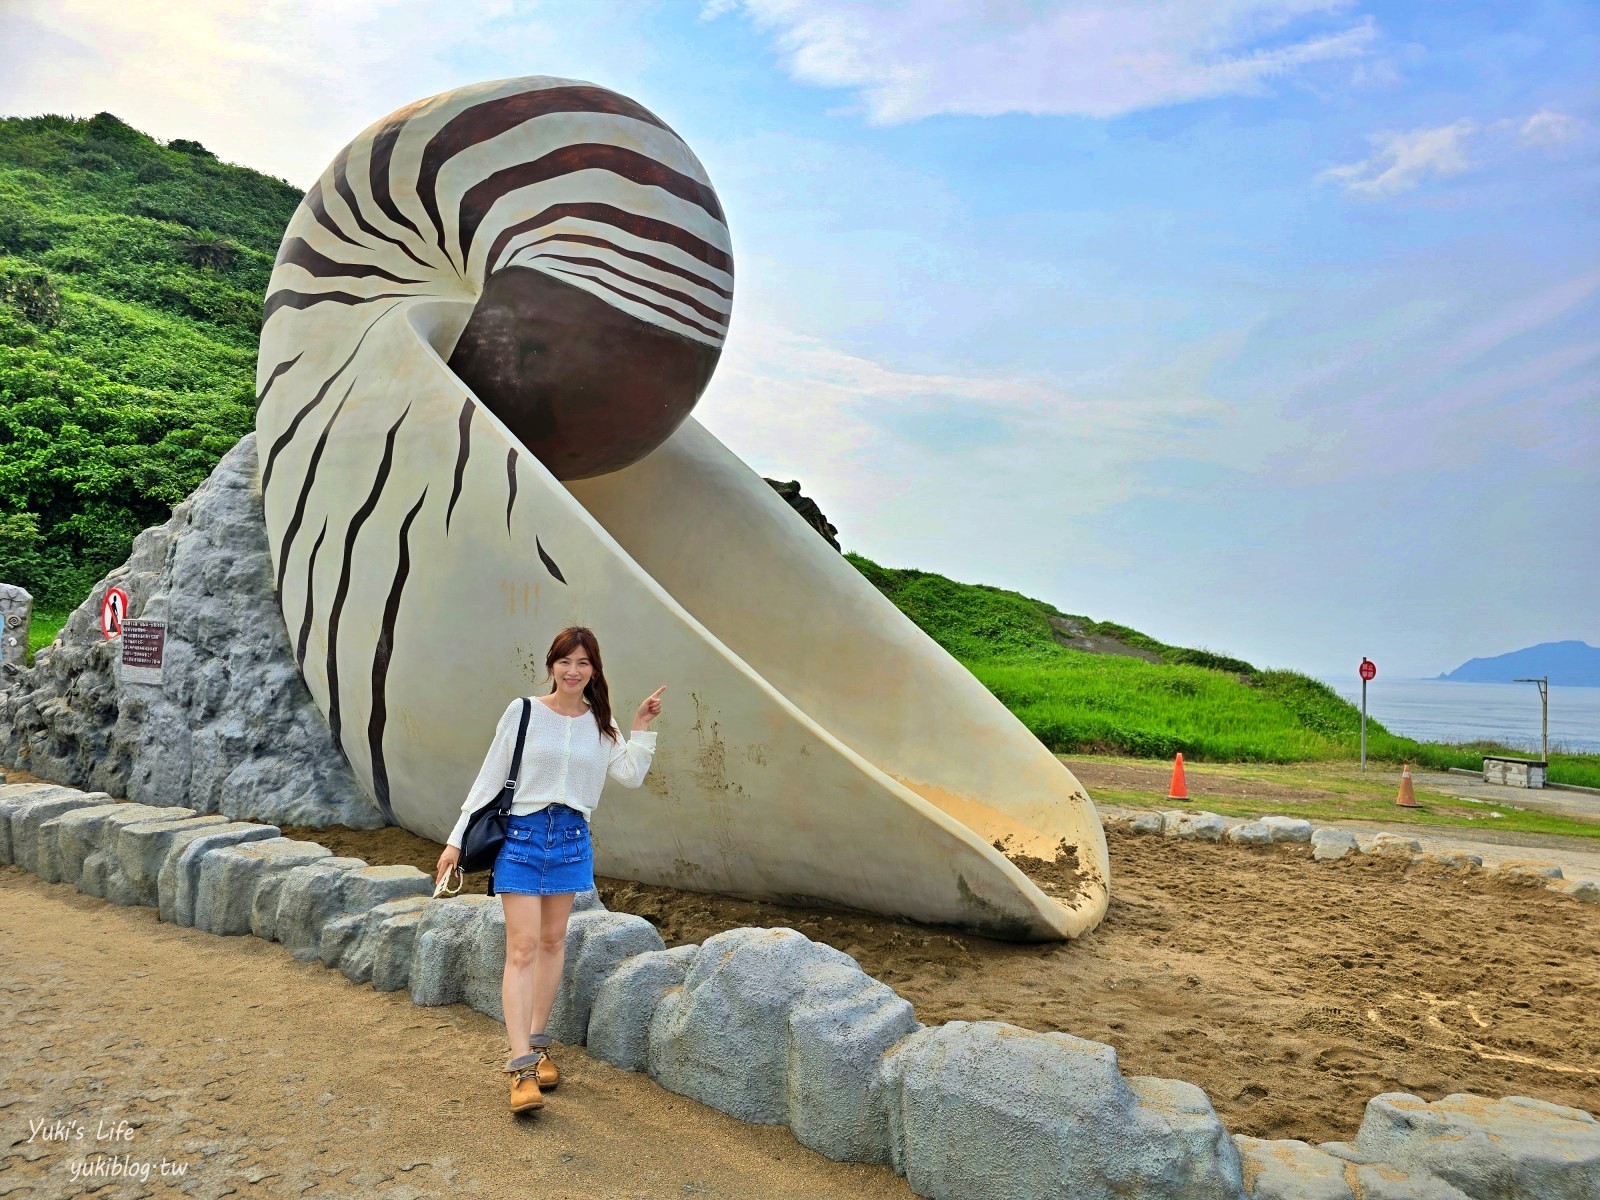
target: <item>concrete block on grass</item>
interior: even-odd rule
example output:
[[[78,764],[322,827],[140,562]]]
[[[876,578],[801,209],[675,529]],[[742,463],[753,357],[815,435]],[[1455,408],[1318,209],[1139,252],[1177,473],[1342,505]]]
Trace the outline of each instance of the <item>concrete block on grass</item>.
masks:
[[[1270,815],[1259,818],[1260,823],[1266,826],[1271,832],[1273,842],[1301,844],[1309,843],[1312,839],[1313,829],[1312,823],[1308,820],[1280,815]]]
[[[157,880],[160,919],[187,926],[193,926],[196,894],[202,862],[211,851],[245,842],[271,839],[281,835],[276,826],[234,822],[203,829],[194,836],[172,845],[161,865]]]
[[[911,1034],[882,1057],[874,1085],[887,1116],[893,1163],[917,1193],[938,1200],[1027,1200],[1050,1195],[1086,1200],[1140,1197],[1144,1200],[1235,1200],[1244,1193],[1239,1153],[1199,1089],[1173,1080],[1124,1080],[1112,1047],[1059,1033],[1041,1034],[999,1022],[953,1022]]]
[[[262,881],[269,875],[284,873],[308,862],[331,857],[331,851],[317,844],[283,837],[277,837],[220,848],[206,855],[201,864],[197,882],[193,926],[215,934],[231,936],[249,934],[251,930],[255,894]]]
[[[1261,821],[1249,821],[1228,828],[1225,835],[1225,840],[1232,844],[1254,846],[1268,845],[1273,843],[1272,830]]]

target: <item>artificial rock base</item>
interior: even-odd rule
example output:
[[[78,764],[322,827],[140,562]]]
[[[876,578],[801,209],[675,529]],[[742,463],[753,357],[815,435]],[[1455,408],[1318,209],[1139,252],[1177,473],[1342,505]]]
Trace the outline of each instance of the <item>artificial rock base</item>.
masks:
[[[36,652],[34,667],[0,669],[0,763],[58,783],[100,790],[141,802],[316,827],[378,828],[387,823],[354,778],[304,684],[278,604],[256,476],[255,436],[252,432],[233,448],[166,524],[140,533],[128,562],[106,577],[69,619],[53,644]],[[101,603],[112,585],[129,594],[129,617],[167,621],[162,683],[125,682],[120,678],[118,641],[106,641],[99,628]]]
[[[948,1200],[1072,1197],[1076,1200],[1505,1200],[1512,1197],[1600,1200],[1600,1125],[1587,1113],[1534,1100],[1452,1096],[1435,1103],[1396,1093],[1373,1099],[1354,1143],[1309,1144],[1228,1136],[1203,1091],[1183,1081],[1122,1076],[1114,1048],[1061,1033],[1038,1033],[995,1021],[920,1026],[907,1002],[845,955],[789,929],[736,929],[669,951],[652,925],[637,916],[610,912],[589,892],[579,897],[569,926],[565,973],[550,1026],[553,1037],[744,1120],[787,1125],[801,1142],[835,1159],[891,1164],[922,1195]],[[411,867],[375,866],[279,835],[278,828],[175,808],[111,802],[108,796],[51,785],[0,785],[0,860],[118,903],[157,906],[162,919],[224,935],[255,934],[382,990],[408,989],[416,1004],[464,1003],[499,1020],[505,918],[499,900],[477,895],[434,901],[429,877]]]

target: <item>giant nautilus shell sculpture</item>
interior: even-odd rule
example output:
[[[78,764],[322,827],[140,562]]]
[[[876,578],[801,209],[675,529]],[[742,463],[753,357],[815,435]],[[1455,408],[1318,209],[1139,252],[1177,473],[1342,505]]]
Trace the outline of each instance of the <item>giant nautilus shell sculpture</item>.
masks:
[[[561,626],[587,624],[599,634],[621,725],[644,694],[668,684],[655,763],[642,789],[609,788],[595,815],[597,871],[616,877],[741,896],[856,908],[1022,939],[1068,938],[1096,925],[1107,907],[1108,861],[1098,817],[1077,781],[1004,707],[816,535],[760,478],[688,414],[713,373],[728,327],[733,284],[730,232],[703,166],[660,118],[628,98],[587,83],[533,76],[470,86],[417,102],[378,121],[342,150],[305,197],[286,232],[267,296],[257,382],[260,479],[281,607],[304,679],[355,771],[391,821],[438,841],[448,833],[508,699],[542,689],[544,651]],[[1076,868],[1071,882],[1048,895],[1011,861],[1020,854]]]

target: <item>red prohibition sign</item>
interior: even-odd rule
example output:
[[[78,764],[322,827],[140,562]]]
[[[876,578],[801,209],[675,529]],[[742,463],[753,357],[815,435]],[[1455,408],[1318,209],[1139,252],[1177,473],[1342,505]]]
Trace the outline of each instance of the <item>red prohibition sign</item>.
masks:
[[[102,603],[100,621],[103,635],[107,640],[121,635],[123,622],[128,615],[129,599],[127,593],[119,588],[114,587],[109,589]]]
[[[1370,681],[1374,679],[1377,673],[1377,669],[1374,663],[1369,660],[1364,658],[1361,663],[1359,669],[1360,677],[1365,681]]]

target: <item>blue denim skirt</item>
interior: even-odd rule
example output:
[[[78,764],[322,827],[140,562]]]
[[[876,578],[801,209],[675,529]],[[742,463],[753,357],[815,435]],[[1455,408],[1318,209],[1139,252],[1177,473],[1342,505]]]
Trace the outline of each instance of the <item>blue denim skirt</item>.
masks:
[[[495,893],[542,895],[571,894],[594,888],[592,843],[588,823],[580,812],[563,804],[553,804],[537,812],[509,817],[506,838],[492,868]]]

